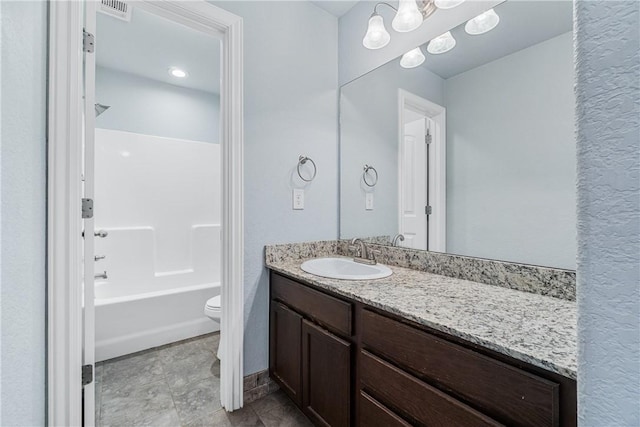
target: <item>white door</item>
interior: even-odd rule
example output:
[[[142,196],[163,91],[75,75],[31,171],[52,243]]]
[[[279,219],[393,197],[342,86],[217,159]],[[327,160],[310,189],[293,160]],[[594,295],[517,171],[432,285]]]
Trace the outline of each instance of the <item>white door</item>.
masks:
[[[91,366],[91,373],[95,373],[95,319],[94,296],[94,273],[95,269],[94,248],[94,220],[92,215],[87,218],[84,214],[83,265],[83,367]],[[85,43],[83,79],[84,108],[83,181],[83,198],[94,200],[94,150],[95,128],[95,53],[91,49],[87,49],[88,43]],[[85,427],[95,426],[95,379],[89,383],[83,386],[83,419]],[[96,6],[93,0],[84,1],[85,9],[84,28],[87,33],[95,35],[96,25]]]
[[[399,243],[403,246],[416,249],[428,250],[428,217],[426,210],[428,203],[428,154],[428,146],[425,140],[428,125],[425,116],[404,124],[403,140],[401,145],[399,182],[400,186],[400,233],[404,235],[405,240]]]

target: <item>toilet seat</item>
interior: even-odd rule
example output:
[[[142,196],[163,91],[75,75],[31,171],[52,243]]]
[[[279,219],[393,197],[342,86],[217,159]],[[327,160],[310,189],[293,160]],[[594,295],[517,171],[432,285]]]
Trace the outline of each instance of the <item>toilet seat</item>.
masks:
[[[217,309],[219,310],[221,306],[221,297],[222,296],[218,295],[209,299],[206,304],[206,307],[210,309]]]

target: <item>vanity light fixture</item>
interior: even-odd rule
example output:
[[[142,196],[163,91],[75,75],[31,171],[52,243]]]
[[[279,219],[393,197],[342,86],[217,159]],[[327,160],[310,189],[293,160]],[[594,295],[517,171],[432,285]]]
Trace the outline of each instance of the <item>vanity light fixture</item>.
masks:
[[[468,34],[473,35],[478,35],[483,34],[493,29],[499,24],[500,18],[493,9],[490,9],[468,21],[465,25],[465,30]]]
[[[456,42],[455,38],[451,34],[449,30],[447,32],[435,38],[430,41],[427,47],[427,51],[432,54],[441,54],[449,51],[456,46]]]
[[[420,48],[421,47],[416,48],[411,50],[403,55],[400,61],[400,65],[404,68],[414,68],[419,66],[425,61],[425,57]]]
[[[185,71],[179,68],[175,67],[170,67],[168,71],[169,73],[172,77],[180,78],[184,78],[188,76],[188,73]]]
[[[370,16],[367,32],[363,40],[363,45],[368,49],[378,49],[387,45],[390,40],[390,36],[384,26],[383,18],[375,12]]]
[[[440,9],[451,9],[456,7],[463,3],[466,0],[435,0],[435,5]]]
[[[420,27],[424,21],[437,10],[435,0],[399,0],[399,6],[397,9],[389,3],[383,2],[379,2],[374,6],[374,10],[369,19],[367,30],[363,39],[363,45],[369,49],[379,49],[387,45],[390,40],[390,36],[384,26],[384,22],[382,17],[378,12],[378,7],[382,5],[388,6],[396,12],[396,14],[392,22],[392,28],[398,32],[410,32]]]
[[[422,14],[419,10],[417,5],[416,0],[399,0],[399,7],[395,16],[392,22],[392,28],[398,32],[410,32],[420,27],[424,20]]]

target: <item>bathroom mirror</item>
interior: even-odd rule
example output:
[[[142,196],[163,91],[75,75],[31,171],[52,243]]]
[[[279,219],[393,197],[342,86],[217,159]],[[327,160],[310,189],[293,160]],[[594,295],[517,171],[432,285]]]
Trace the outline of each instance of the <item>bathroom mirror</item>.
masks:
[[[402,234],[405,241],[396,241],[397,246],[575,270],[576,245],[574,101],[573,84],[572,5],[570,1],[523,1],[509,0],[497,6],[481,18],[452,29],[445,35],[342,86],[340,97],[340,238],[374,238],[391,245],[393,236]]]

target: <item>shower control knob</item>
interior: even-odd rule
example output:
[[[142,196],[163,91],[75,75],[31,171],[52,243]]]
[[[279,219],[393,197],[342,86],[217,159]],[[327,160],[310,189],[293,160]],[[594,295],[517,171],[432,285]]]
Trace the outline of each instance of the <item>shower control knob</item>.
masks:
[[[95,255],[94,258],[95,261],[98,261],[106,258],[106,255]]]
[[[93,277],[96,279],[104,279],[104,280],[108,279],[107,273],[105,270],[104,272],[100,274],[97,274]]]
[[[104,238],[108,236],[108,232],[104,230],[97,230],[99,231],[94,231],[94,236]]]

